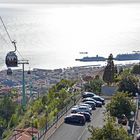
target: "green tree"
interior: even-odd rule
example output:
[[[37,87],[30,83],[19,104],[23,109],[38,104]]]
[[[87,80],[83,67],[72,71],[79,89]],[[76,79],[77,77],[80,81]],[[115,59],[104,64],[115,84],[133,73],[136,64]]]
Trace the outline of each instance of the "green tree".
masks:
[[[10,125],[7,127],[11,128],[17,125],[19,122],[18,123],[19,118],[19,114],[13,114],[10,120],[8,125]]]
[[[0,135],[1,137],[4,131],[7,126],[7,123],[5,119],[0,116]]]
[[[132,73],[135,74],[140,74],[140,64],[138,65],[134,65],[132,69]]]
[[[110,56],[108,58],[107,65],[104,70],[103,79],[109,86],[114,80],[114,75],[115,71],[113,59],[113,55],[111,53]]]
[[[32,107],[32,111],[35,112],[37,112],[39,114],[43,111],[44,107],[42,103],[42,100],[40,99],[38,100],[37,100],[33,103]]]
[[[0,116],[5,119],[6,119],[7,122],[10,120],[11,116],[15,113],[17,104],[14,102],[13,102],[11,98],[7,96],[3,96],[5,97],[1,100],[0,105]]]
[[[116,124],[113,118],[109,117],[108,117],[104,126],[102,127],[104,128],[94,128],[93,126],[89,127],[89,132],[91,133],[91,137],[87,139],[90,140],[132,140],[132,139],[128,134],[127,132],[123,127]]]
[[[75,83],[74,82],[67,80],[63,79],[58,83],[56,85],[56,91],[60,91],[61,89],[66,88],[67,89],[69,87],[73,87],[71,86]]]
[[[118,117],[118,118],[121,117],[122,114],[125,114],[128,119],[131,118],[131,111],[135,112],[135,109],[136,107],[131,97],[129,97],[127,93],[119,92],[117,94],[112,97],[114,98],[112,98],[110,103],[108,104],[107,105],[107,110],[110,114],[111,116]]]
[[[13,117],[16,111],[17,105],[16,103],[12,101],[11,97],[7,96],[3,96],[5,97],[1,99],[0,102],[0,135],[1,137],[7,128],[8,131],[8,128],[13,127],[13,124],[14,126],[16,122],[12,122],[14,123],[11,125],[9,125],[11,121],[12,115]]]
[[[85,84],[84,87],[86,91],[94,92],[98,94],[102,93],[101,92],[101,88],[103,83],[102,79],[100,79],[100,78],[97,74],[94,79]]]
[[[132,75],[129,74],[129,75],[124,74],[122,77],[122,78],[119,83],[118,86],[118,90],[121,92],[127,92],[132,95],[135,96],[135,93],[139,92],[138,91],[138,87],[137,82],[138,84],[138,79]]]

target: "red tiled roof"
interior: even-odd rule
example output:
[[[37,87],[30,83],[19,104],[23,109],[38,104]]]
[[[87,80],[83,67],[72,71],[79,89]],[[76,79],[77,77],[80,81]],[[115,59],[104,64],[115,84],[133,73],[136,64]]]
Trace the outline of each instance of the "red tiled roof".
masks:
[[[35,136],[37,136],[39,132],[36,128],[28,127],[30,128],[22,129],[18,129],[16,130],[16,134],[14,134],[10,140],[16,140],[14,139],[19,140],[32,140],[32,134]]]
[[[16,139],[19,140],[32,140],[32,136],[28,134],[22,133],[22,135],[18,138]]]

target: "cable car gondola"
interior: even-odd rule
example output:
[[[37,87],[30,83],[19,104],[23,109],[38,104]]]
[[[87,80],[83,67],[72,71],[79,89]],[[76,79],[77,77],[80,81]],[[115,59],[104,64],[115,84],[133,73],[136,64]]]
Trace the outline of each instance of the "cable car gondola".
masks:
[[[31,71],[29,70],[28,69],[27,74],[31,74]]]
[[[13,69],[9,68],[7,70],[7,75],[12,75],[12,70]]]
[[[15,41],[11,42],[14,44],[15,50],[10,52],[6,55],[5,64],[6,62],[7,67],[17,67],[18,65],[18,58],[16,54],[15,55],[16,47],[16,42]]]

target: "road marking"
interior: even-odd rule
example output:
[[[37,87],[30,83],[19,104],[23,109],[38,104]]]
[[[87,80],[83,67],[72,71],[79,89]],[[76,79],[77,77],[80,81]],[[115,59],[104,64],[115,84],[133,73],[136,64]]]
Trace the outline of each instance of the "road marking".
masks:
[[[84,133],[87,128],[87,124],[86,123],[84,130],[83,130],[81,135],[79,136],[77,140],[80,140],[82,137]]]

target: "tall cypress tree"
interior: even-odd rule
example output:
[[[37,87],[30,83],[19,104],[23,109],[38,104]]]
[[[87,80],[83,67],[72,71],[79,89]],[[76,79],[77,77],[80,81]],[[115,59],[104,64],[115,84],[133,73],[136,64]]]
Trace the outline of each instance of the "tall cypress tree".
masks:
[[[107,61],[107,65],[104,70],[103,79],[109,86],[114,80],[115,66],[114,68],[113,56],[114,55],[110,54]]]

